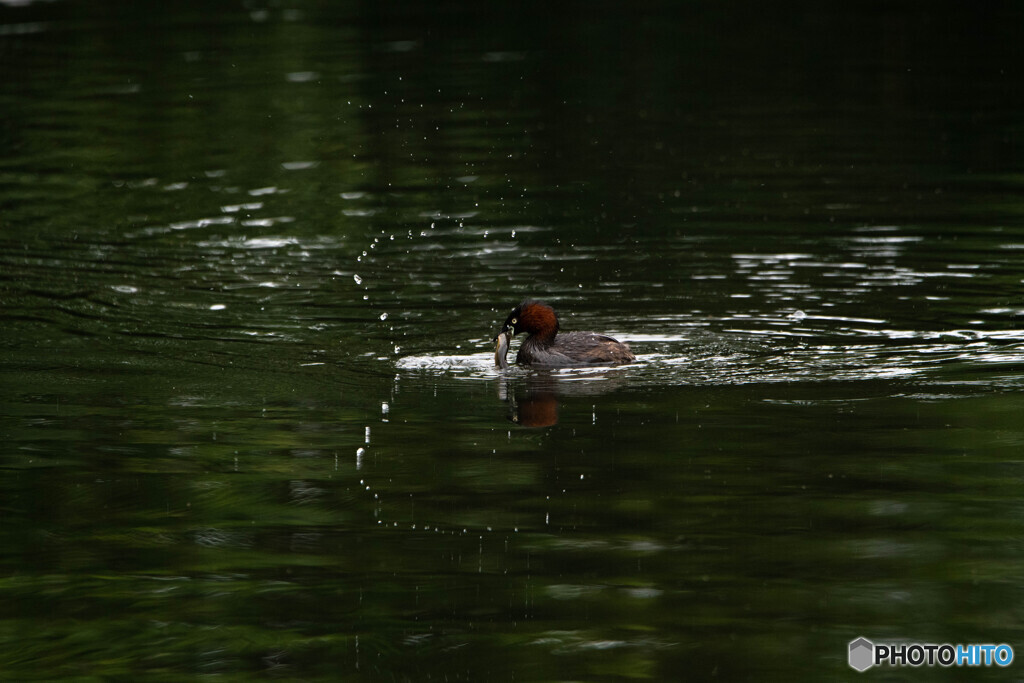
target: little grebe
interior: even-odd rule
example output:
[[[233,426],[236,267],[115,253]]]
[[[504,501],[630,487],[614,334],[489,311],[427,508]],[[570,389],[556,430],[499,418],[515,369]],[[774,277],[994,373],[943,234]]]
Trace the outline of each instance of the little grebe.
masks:
[[[559,324],[557,316],[551,306],[535,301],[525,301],[511,312],[495,339],[496,343],[495,361],[500,368],[508,367],[505,358],[511,337],[520,332],[526,331],[529,335],[518,351],[516,362],[523,365],[562,367],[570,366],[619,364],[633,362],[635,358],[628,345],[607,336],[591,332],[572,332],[559,334]]]

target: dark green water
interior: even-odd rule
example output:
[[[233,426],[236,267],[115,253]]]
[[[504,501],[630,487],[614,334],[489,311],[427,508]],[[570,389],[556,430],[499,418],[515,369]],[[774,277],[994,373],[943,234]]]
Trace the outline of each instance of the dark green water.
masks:
[[[830,680],[858,675],[845,662],[850,639],[1009,644],[1024,654],[1024,58],[1024,13],[1018,4],[883,3],[842,10],[802,2],[766,7],[715,3],[589,4],[249,3],[5,2],[0,7],[0,675],[9,680],[41,679],[562,680]],[[490,340],[511,307],[525,296],[543,297],[561,311],[563,328],[601,330],[629,340],[640,362],[608,371],[495,371]],[[1020,679],[1018,663],[1007,669],[872,670],[863,676],[886,680]]]

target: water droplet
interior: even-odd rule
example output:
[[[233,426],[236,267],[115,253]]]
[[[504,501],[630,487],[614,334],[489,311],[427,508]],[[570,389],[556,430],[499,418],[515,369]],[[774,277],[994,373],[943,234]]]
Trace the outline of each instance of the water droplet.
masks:
[[[214,304],[209,307],[209,310],[213,311],[217,311],[226,309],[226,305],[224,304]]]
[[[386,402],[382,402],[381,405],[381,412],[385,415],[389,413],[389,404]]]
[[[382,322],[388,318],[388,313],[386,312],[382,313],[381,312],[380,319]]]
[[[362,284],[363,280],[362,279],[358,274],[353,274],[353,278],[356,284]]]

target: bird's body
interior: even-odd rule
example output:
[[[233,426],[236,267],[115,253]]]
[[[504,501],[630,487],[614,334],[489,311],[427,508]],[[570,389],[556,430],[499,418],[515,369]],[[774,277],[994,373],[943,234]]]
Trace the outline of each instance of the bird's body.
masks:
[[[592,332],[576,332],[560,333],[557,315],[551,307],[537,301],[525,301],[514,309],[508,317],[496,338],[496,364],[500,367],[506,367],[505,357],[511,337],[522,331],[529,334],[517,353],[516,362],[521,365],[549,367],[563,367],[622,364],[632,362],[635,358],[628,345],[620,342],[609,336]]]

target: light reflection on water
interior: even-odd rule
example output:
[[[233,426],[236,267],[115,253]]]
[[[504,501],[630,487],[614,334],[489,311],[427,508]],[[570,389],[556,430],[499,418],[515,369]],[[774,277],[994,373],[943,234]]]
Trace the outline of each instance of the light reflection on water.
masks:
[[[921,331],[843,327],[812,328],[803,323],[809,322],[885,324],[883,320],[841,318],[833,316],[809,316],[798,318],[800,325],[791,330],[757,327],[758,322],[788,326],[794,319],[729,318],[714,322],[731,323],[741,321],[750,327],[722,327],[722,333],[714,335],[701,331],[689,335],[643,334],[609,331],[611,335],[629,344],[637,354],[637,363],[615,369],[630,375],[631,385],[728,384],[763,382],[848,381],[915,376],[925,379],[951,361],[969,364],[991,363],[1011,365],[1024,362],[1024,330],[959,330]],[[397,370],[447,374],[468,379],[492,379],[503,374],[495,368],[493,354],[482,353],[462,356],[442,355],[405,356],[394,361]],[[576,369],[553,371],[554,376],[578,377],[603,370]],[[713,321],[691,321],[687,324],[696,330],[712,326]],[[879,344],[879,339],[896,341],[900,344]],[[830,343],[820,343],[821,337],[827,334]],[[508,352],[514,357],[515,346]],[[833,343],[838,336],[842,344]]]

